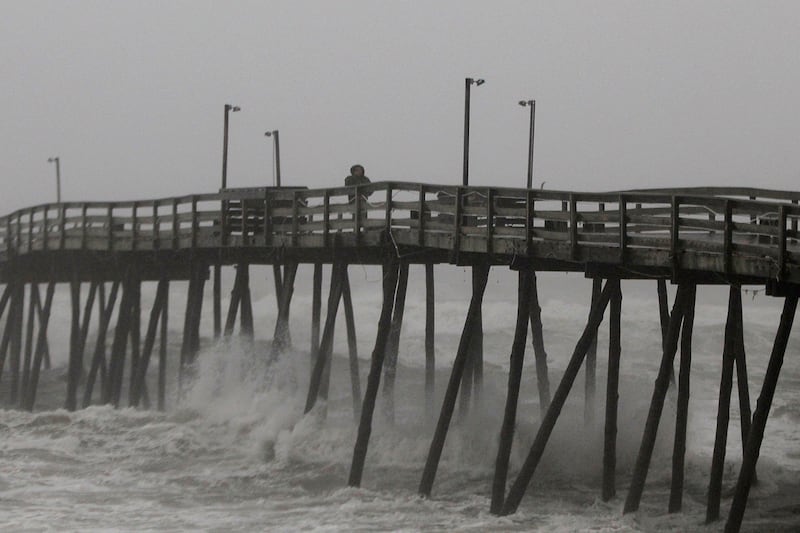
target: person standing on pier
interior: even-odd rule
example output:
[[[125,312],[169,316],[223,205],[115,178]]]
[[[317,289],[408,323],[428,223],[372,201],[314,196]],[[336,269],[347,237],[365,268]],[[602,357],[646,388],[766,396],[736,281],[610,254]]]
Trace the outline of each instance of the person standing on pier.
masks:
[[[350,186],[365,185],[371,183],[370,179],[365,174],[365,170],[363,166],[359,164],[356,164],[350,167],[350,175],[345,178],[345,186]],[[350,193],[348,196],[350,202],[353,202],[355,195]],[[362,195],[363,198],[367,198],[370,194]]]

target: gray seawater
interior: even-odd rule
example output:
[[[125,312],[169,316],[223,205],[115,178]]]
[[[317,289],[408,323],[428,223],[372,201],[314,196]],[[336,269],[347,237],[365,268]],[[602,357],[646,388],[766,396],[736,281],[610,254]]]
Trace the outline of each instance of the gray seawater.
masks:
[[[253,269],[257,339],[253,345],[236,340],[218,344],[205,341],[194,381],[179,394],[171,386],[167,413],[97,406],[72,413],[62,410],[69,307],[66,293],[58,293],[50,338],[55,367],[45,375],[35,414],[0,409],[0,530],[5,531],[340,531],[719,531],[723,522],[704,527],[705,498],[713,444],[727,289],[700,288],[695,328],[684,512],[667,515],[674,419],[674,390],[669,395],[640,512],[624,516],[621,512],[659,362],[660,336],[654,282],[624,283],[617,497],[606,504],[599,497],[600,488],[607,325],[600,330],[595,425],[584,426],[584,381],[581,373],[518,514],[499,518],[487,513],[515,314],[515,277],[507,272],[492,273],[484,307],[486,373],[481,403],[465,418],[454,416],[431,499],[421,499],[415,494],[437,416],[426,412],[424,398],[424,306],[422,276],[413,270],[401,343],[396,396],[396,424],[386,422],[379,400],[361,489],[346,488],[355,431],[342,320],[337,327],[330,400],[303,417],[309,362],[307,346],[310,305],[309,272],[301,270],[291,317],[295,350],[270,369],[262,364],[276,311],[266,270]],[[753,488],[744,523],[745,531],[800,531],[800,327],[794,327],[759,462],[759,484]],[[588,314],[590,283],[577,275],[543,274],[539,279],[552,388],[559,380]],[[437,266],[437,414],[465,315],[470,280],[467,269]],[[760,294],[745,298],[745,334],[753,406],[759,393],[780,312],[780,302]],[[352,267],[363,389],[380,306],[379,271]],[[534,366],[527,360],[510,479],[517,474],[540,420]],[[738,408],[732,409],[721,513],[726,515],[741,459]],[[172,294],[170,377],[173,384],[185,288],[175,283]],[[210,316],[205,316],[202,330],[210,331]]]

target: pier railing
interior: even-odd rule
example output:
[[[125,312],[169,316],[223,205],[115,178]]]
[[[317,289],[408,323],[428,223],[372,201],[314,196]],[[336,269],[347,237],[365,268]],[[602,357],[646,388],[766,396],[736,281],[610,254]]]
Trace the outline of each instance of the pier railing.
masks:
[[[739,188],[668,189],[598,193],[482,187],[462,187],[400,182],[381,182],[363,186],[320,189],[235,189],[217,193],[128,202],[72,202],[34,206],[0,218],[0,262],[25,254],[62,250],[81,250],[117,252],[256,247],[324,248],[334,246],[383,246],[388,234],[395,246],[441,249],[456,252],[613,264],[629,267],[672,267],[800,282],[799,193]]]

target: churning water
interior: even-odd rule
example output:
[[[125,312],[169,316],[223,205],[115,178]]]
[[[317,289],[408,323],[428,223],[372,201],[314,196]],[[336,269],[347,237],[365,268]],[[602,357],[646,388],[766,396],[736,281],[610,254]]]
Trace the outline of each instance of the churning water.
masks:
[[[684,512],[667,515],[675,393],[670,391],[640,512],[623,517],[621,512],[660,357],[660,334],[654,282],[624,282],[617,497],[606,504],[600,498],[607,325],[600,326],[595,424],[584,425],[584,381],[580,375],[518,514],[499,518],[487,513],[515,315],[516,276],[500,271],[491,276],[484,307],[486,371],[481,403],[464,419],[454,416],[431,499],[419,499],[416,491],[466,311],[470,281],[467,269],[437,266],[437,413],[426,413],[424,395],[424,295],[420,274],[413,267],[400,350],[394,426],[385,421],[379,397],[363,482],[359,490],[346,487],[355,434],[342,319],[337,326],[330,399],[306,416],[302,416],[309,371],[308,339],[311,291],[299,280],[292,312],[294,350],[269,369],[263,363],[275,317],[274,297],[264,277],[255,289],[256,342],[205,343],[195,377],[178,398],[173,386],[165,413],[98,406],[72,413],[55,408],[64,401],[69,304],[66,294],[59,294],[49,336],[55,364],[42,383],[37,413],[0,410],[0,531],[208,530],[213,531],[305,530],[416,531],[717,531],[723,524],[703,525],[714,432],[726,303],[724,288],[699,288],[695,328]],[[795,326],[767,429],[758,469],[759,484],[752,489],[743,529],[753,531],[800,530],[800,339]],[[558,382],[588,315],[590,283],[576,275],[544,274],[539,279],[552,388]],[[745,299],[745,335],[753,403],[758,396],[780,311],[780,302],[762,295]],[[352,267],[363,391],[380,305],[379,270]],[[534,437],[540,418],[535,374],[529,344],[510,474],[512,481]],[[741,459],[738,407],[731,414],[722,509],[726,514]],[[177,360],[184,288],[174,283],[172,295],[170,366]],[[203,332],[210,332],[210,313],[204,313]],[[297,280],[311,279],[302,269]]]

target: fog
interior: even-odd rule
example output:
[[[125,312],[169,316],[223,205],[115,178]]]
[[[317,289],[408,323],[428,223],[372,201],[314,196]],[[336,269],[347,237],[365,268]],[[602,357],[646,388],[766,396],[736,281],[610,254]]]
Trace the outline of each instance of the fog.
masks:
[[[228,184],[233,187],[272,183],[272,140],[263,136],[265,130],[280,129],[283,183],[318,187],[341,184],[351,164],[362,163],[373,180],[396,179],[456,184],[461,182],[464,77],[481,77],[487,84],[472,89],[471,184],[524,186],[527,160],[528,110],[517,105],[522,98],[537,100],[535,184],[557,189],[592,190],[655,186],[734,185],[795,189],[800,172],[800,112],[795,98],[800,74],[800,7],[794,2],[747,3],[739,2],[435,2],[101,2],[4,1],[0,6],[0,100],[4,105],[0,131],[0,213],[55,199],[55,172],[47,157],[60,156],[64,200],[124,200],[214,191],[220,186],[223,104],[241,105],[243,111],[231,115]]]

